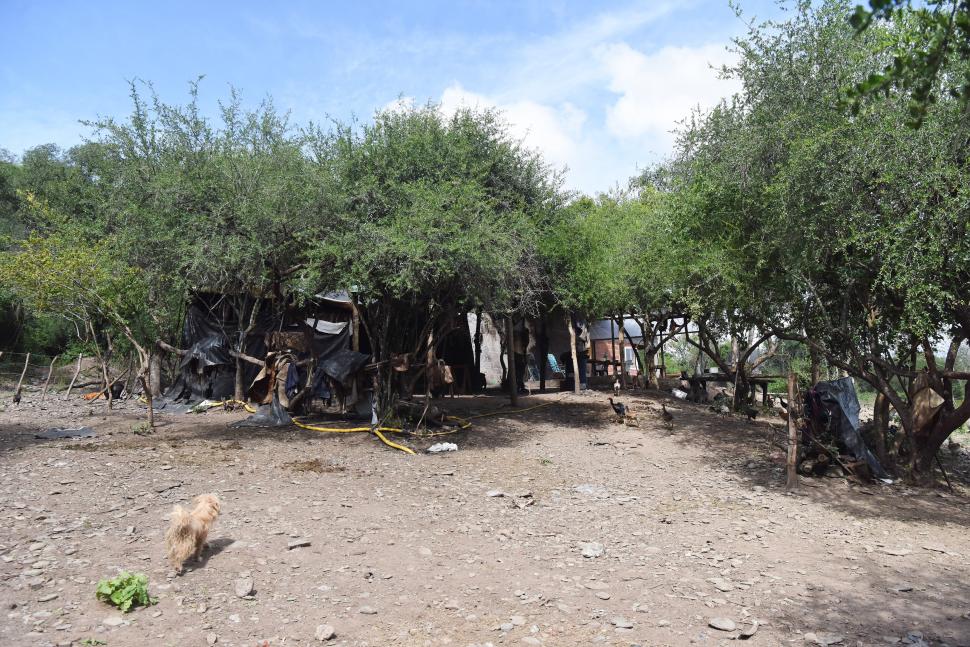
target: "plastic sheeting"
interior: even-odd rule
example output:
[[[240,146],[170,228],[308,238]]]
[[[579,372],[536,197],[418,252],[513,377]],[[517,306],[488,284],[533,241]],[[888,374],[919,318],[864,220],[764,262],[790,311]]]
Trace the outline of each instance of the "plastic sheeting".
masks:
[[[859,421],[860,407],[852,378],[845,377],[837,380],[817,383],[809,392],[806,401],[806,413],[814,419],[819,427],[829,432],[857,460],[866,462],[875,477],[881,479],[890,478],[877,459],[867,447],[859,430]]]
[[[232,428],[263,427],[283,427],[292,425],[292,419],[277,397],[274,396],[270,404],[260,406],[254,414],[242,420],[236,422],[229,425]]]

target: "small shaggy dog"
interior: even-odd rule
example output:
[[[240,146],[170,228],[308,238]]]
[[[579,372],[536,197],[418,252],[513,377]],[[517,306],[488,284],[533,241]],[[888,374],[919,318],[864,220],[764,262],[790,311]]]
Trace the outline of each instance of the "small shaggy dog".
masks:
[[[216,494],[203,494],[195,498],[195,508],[189,511],[176,504],[171,515],[171,523],[165,535],[165,541],[168,558],[177,573],[181,573],[184,563],[191,557],[200,560],[203,549],[207,546],[206,540],[211,527],[220,512],[220,502]]]

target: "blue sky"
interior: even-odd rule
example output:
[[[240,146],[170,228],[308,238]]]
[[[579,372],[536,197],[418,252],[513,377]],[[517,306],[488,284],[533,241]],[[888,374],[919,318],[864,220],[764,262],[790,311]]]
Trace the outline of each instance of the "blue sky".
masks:
[[[729,40],[746,29],[724,0],[673,2],[283,2],[77,2],[0,0],[0,146],[16,154],[31,146],[48,142],[70,147],[88,132],[77,120],[103,116],[124,117],[130,110],[127,79],[149,79],[166,102],[184,102],[188,81],[203,74],[202,100],[211,110],[234,84],[253,105],[268,95],[297,122],[366,117],[399,101],[439,101],[446,112],[461,104],[495,106],[504,111],[514,133],[539,150],[556,166],[568,166],[567,187],[591,193],[606,190],[668,154],[673,140],[670,132],[693,106],[709,106],[735,89],[733,82],[719,80],[709,66],[730,61]],[[767,0],[740,1],[747,18],[778,16],[778,6]]]

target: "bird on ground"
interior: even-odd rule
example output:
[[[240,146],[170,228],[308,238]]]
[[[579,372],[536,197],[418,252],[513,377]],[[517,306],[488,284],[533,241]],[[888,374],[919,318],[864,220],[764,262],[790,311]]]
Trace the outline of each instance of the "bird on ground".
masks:
[[[18,391],[16,391],[13,397],[13,403],[18,405],[21,401],[21,393],[18,389]]]
[[[673,416],[666,408],[665,404],[663,402],[661,405],[661,412],[660,416],[664,424],[669,428],[672,426]]]
[[[747,405],[744,410],[745,415],[748,417],[749,421],[753,421],[757,418],[758,412],[757,408],[750,405]]]
[[[614,393],[615,396],[618,396],[621,386],[620,382],[619,377],[617,377],[613,385]]]
[[[616,415],[622,418],[627,416],[628,411],[627,407],[623,403],[619,402],[614,402],[612,397],[608,399],[612,408]]]

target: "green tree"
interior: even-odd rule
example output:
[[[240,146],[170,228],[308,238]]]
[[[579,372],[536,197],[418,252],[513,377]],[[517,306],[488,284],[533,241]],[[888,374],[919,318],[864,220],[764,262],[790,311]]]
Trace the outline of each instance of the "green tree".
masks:
[[[858,4],[849,19],[858,35],[880,21],[894,21],[895,29],[885,31],[880,47],[891,53],[893,59],[880,70],[869,72],[865,80],[855,84],[850,94],[854,111],[858,111],[861,101],[869,95],[898,93],[909,99],[909,124],[918,128],[926,117],[930,107],[943,93],[961,100],[965,108],[970,104],[970,0],[929,0],[913,8],[911,0],[870,0],[868,8]]]
[[[557,179],[537,156],[511,137],[496,112],[463,110],[445,118],[435,104],[377,113],[372,123],[311,130],[310,145],[323,183],[332,187],[335,209],[335,224],[312,248],[312,267],[320,288],[350,288],[358,301],[376,360],[380,363],[379,406],[382,415],[389,410],[395,396],[390,360],[394,354],[425,354],[444,338],[458,314],[476,307],[505,314],[530,308],[542,287],[535,255],[535,234],[553,215],[560,201]]]

